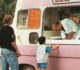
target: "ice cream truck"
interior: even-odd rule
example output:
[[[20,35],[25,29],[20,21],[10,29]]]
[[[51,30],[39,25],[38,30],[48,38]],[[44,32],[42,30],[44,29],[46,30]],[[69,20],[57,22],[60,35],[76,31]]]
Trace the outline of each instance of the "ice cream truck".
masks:
[[[16,42],[18,47],[21,54],[21,56],[17,59],[19,59],[20,69],[21,70],[37,70],[36,55],[35,56],[36,52],[36,49],[39,43],[38,42],[38,38],[41,36],[45,36],[46,38],[46,44],[60,44],[60,47],[56,50],[55,50],[51,53],[50,53],[48,61],[48,65],[47,70],[80,70],[80,43],[79,38],[80,40],[80,34],[79,36],[80,32],[80,0],[17,0],[17,2],[14,16],[13,23],[12,27],[13,27],[15,32],[16,38]],[[65,11],[70,11],[71,16],[70,17],[75,23],[76,24],[78,28],[77,33],[78,31],[77,39],[71,40],[63,40],[63,38],[59,31],[57,32],[53,30],[52,25],[58,21],[59,21],[59,19],[61,15],[61,12],[63,15],[63,12],[60,11],[64,11],[63,10],[66,9]]]

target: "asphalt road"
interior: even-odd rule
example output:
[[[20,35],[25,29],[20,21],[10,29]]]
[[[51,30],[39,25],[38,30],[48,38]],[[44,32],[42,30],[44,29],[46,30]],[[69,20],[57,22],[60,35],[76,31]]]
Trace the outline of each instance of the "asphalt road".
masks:
[[[0,70],[2,70],[1,67],[1,56],[0,59]]]
[[[1,67],[1,47],[0,50],[0,70],[2,70]]]

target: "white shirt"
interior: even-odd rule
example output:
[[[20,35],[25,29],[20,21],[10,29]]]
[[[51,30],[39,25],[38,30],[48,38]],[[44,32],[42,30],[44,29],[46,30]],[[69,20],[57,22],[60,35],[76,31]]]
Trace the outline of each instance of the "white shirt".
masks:
[[[46,51],[47,45],[39,45],[37,48],[36,55],[37,63],[43,63],[48,61],[48,53],[46,53]]]
[[[67,18],[63,19],[62,21],[60,21],[65,31],[62,31],[61,30],[61,34],[64,32],[64,34],[68,34],[73,31],[73,32],[77,32],[78,31],[78,27],[77,26],[71,19]],[[74,36],[75,38],[76,33]],[[64,35],[64,37],[65,37],[65,36]]]

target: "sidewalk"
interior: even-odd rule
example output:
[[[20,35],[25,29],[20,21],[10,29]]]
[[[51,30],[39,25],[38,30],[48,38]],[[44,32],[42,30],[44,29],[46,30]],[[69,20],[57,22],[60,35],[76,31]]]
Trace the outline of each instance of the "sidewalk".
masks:
[[[0,50],[0,70],[2,70],[1,67],[1,47]]]
[[[0,70],[2,70],[1,67],[1,56],[0,59]]]
[[[2,70],[1,67],[1,63],[0,66],[0,70]]]

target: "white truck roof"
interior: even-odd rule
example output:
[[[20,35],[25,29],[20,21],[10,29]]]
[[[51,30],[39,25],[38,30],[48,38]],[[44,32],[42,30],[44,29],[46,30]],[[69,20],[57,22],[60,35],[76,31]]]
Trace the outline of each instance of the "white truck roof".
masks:
[[[18,0],[17,3],[18,6],[23,9],[30,8],[35,8],[46,7],[50,7],[55,6],[53,7],[58,6],[63,6],[76,5],[80,5],[79,2],[80,4],[80,0]]]

